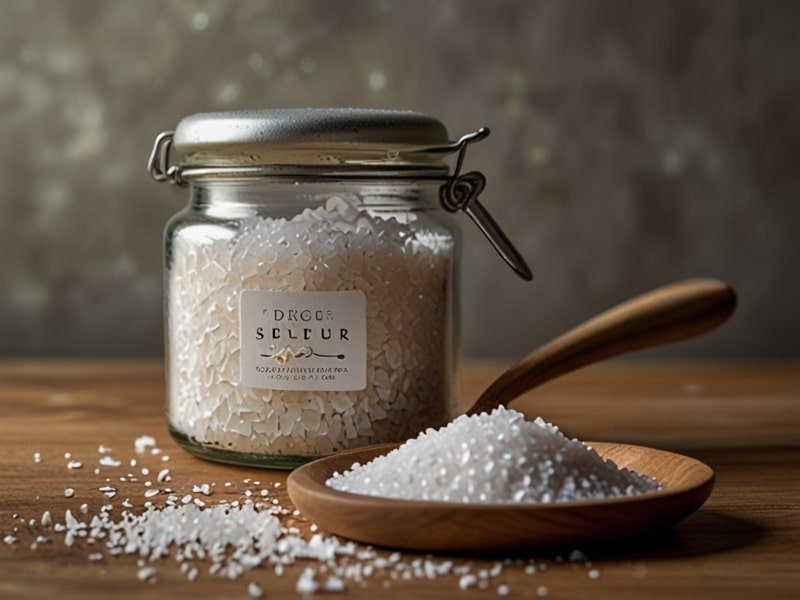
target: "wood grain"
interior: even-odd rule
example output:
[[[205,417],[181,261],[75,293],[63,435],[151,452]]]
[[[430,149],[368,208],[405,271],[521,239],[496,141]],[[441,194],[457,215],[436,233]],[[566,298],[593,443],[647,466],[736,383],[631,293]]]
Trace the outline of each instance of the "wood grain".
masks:
[[[396,448],[398,444],[386,444],[342,452],[300,467],[288,477],[288,492],[294,505],[327,531],[365,543],[421,551],[446,552],[508,552],[583,545],[623,537],[630,537],[669,527],[697,510],[708,497],[713,486],[714,474],[708,466],[694,459],[673,453],[635,445],[588,442],[604,458],[613,460],[620,468],[628,468],[656,479],[665,488],[657,492],[613,499],[550,504],[467,505],[452,503],[408,501],[345,493],[327,487],[325,483],[334,473],[347,471],[354,462],[364,464]]]
[[[584,548],[600,573],[599,580],[589,580],[583,565],[554,562],[551,554],[532,553],[548,562],[549,569],[529,576],[513,564],[505,569],[503,580],[511,586],[511,598],[537,598],[537,586],[547,586],[550,598],[796,598],[800,593],[797,557],[800,552],[800,466],[800,364],[604,365],[586,369],[545,385],[511,404],[531,415],[541,414],[584,438],[644,444],[684,452],[712,466],[717,476],[713,494],[701,509],[666,534]],[[86,502],[94,513],[105,501],[98,491],[98,479],[89,468],[68,472],[62,453],[69,451],[89,465],[96,465],[97,445],[103,442],[125,457],[134,456],[132,442],[140,434],[153,434],[170,460],[174,490],[189,490],[192,483],[232,481],[236,487],[215,491],[215,498],[240,499],[248,477],[266,486],[287,481],[284,473],[220,465],[199,460],[180,450],[167,436],[163,414],[163,372],[160,361],[4,361],[0,362],[0,531],[4,536],[16,522],[12,514],[38,519],[44,509],[58,513]],[[269,598],[295,598],[294,585],[304,564],[290,568],[282,578],[260,568],[234,583],[202,574],[196,583],[190,585],[170,561],[159,567],[159,582],[150,586],[136,582],[136,557],[126,557],[89,564],[87,546],[64,547],[60,542],[30,549],[35,530],[22,529],[19,544],[10,547],[0,543],[0,598],[86,598],[181,597],[246,598],[246,581],[260,581]],[[461,592],[454,577],[431,581],[394,582],[386,589],[380,574],[363,586],[349,585],[345,598],[383,598],[496,597],[495,590]],[[507,365],[466,365],[462,370],[464,405],[468,405]],[[116,505],[128,495],[138,509],[144,504],[140,484],[121,485]],[[488,557],[471,557],[478,569],[494,564]],[[65,485],[77,490],[72,500],[62,496]],[[41,451],[44,461],[35,466],[31,454]],[[153,456],[142,461],[152,468],[160,464]],[[305,532],[310,524],[299,518],[296,525]],[[277,492],[282,502],[289,503],[281,487]]]

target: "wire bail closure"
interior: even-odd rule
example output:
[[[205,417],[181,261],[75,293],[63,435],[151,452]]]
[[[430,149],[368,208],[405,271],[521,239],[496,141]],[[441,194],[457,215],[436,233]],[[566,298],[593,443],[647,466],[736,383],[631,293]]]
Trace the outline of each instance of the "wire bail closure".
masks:
[[[481,172],[473,171],[460,174],[468,145],[483,140],[490,134],[490,130],[485,127],[461,137],[453,147],[459,151],[454,173],[440,188],[440,202],[443,208],[450,212],[464,211],[481,231],[493,247],[514,272],[526,281],[532,280],[533,276],[527,263],[483,205],[479,202],[478,198],[485,188],[486,178]]]
[[[170,150],[174,135],[174,131],[166,131],[160,133],[156,138],[150,155],[147,164],[147,168],[148,172],[154,180],[160,182],[167,181],[172,184],[181,185],[183,182],[181,176],[181,170],[179,165],[169,165]]]

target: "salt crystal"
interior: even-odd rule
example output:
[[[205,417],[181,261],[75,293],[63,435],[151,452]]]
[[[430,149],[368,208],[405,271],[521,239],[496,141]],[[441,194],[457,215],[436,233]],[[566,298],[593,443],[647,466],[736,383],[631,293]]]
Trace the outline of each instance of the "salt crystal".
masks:
[[[74,517],[68,508],[65,513],[65,521],[67,529],[77,529],[79,525],[79,521]]]
[[[113,459],[111,456],[105,455],[99,459],[99,465],[115,468],[121,466],[121,461]]]
[[[16,543],[18,541],[16,537],[12,535],[6,535],[3,539],[4,543],[8,545],[12,545]]]
[[[52,519],[51,515],[49,511],[44,511],[41,518],[41,525],[44,527],[49,527],[52,523]]]
[[[254,582],[250,582],[247,589],[248,595],[252,598],[262,598],[264,595],[264,591],[258,583]]]
[[[326,581],[323,587],[323,591],[330,593],[339,593],[345,591],[345,585],[342,579],[338,577],[334,576],[330,576]]]
[[[589,579],[597,579],[601,576],[599,570],[593,568],[593,569],[588,570],[587,575]]]
[[[315,570],[311,567],[306,567],[302,573],[296,584],[296,590],[298,594],[312,594],[317,592],[319,588],[319,585],[315,578]]]
[[[510,593],[510,588],[509,586],[505,584],[501,584],[497,589],[497,594],[500,596],[508,596]]]
[[[160,482],[167,482],[171,480],[170,474],[170,470],[165,468],[165,469],[160,470],[157,476],[157,481]]]
[[[39,452],[35,452],[33,455],[33,459],[36,464],[37,462],[37,464],[42,462],[42,457],[40,453]]]
[[[199,493],[207,496],[211,495],[211,486],[207,483],[199,485],[192,485],[192,493]]]
[[[149,489],[145,491],[144,496],[148,498],[154,497],[160,493],[159,489],[152,488],[154,489]]]
[[[458,585],[461,590],[465,590],[473,586],[477,583],[477,577],[472,573],[463,575],[459,578]]]
[[[147,448],[155,446],[156,440],[151,436],[143,435],[136,438],[134,442],[134,446],[136,454],[143,454],[146,452]]]
[[[547,587],[548,586],[541,585],[537,587],[537,595],[540,597],[544,597],[548,596],[549,591]]]
[[[82,463],[76,460],[72,460],[68,462],[67,467],[67,468],[71,470],[78,469],[82,468]]]
[[[68,498],[69,498],[73,497],[75,493],[73,488],[65,488],[64,491],[64,496]]]

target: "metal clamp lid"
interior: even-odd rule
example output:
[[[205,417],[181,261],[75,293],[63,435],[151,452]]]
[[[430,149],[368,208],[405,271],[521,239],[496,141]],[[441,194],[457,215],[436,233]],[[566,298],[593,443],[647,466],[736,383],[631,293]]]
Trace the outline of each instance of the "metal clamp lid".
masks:
[[[501,257],[515,273],[525,280],[530,281],[533,277],[531,270],[522,256],[478,199],[486,184],[486,177],[476,170],[461,174],[461,170],[468,145],[485,139],[490,133],[489,128],[482,128],[474,132],[466,134],[454,143],[443,146],[426,148],[425,152],[440,154],[458,151],[456,164],[453,174],[445,179],[439,190],[440,203],[444,209],[450,212],[463,211],[476,225]],[[182,168],[180,164],[170,164],[170,152],[174,135],[174,131],[164,131],[157,136],[147,163],[148,174],[157,182],[167,181],[172,184],[181,185],[185,183],[182,177]]]
[[[490,214],[478,199],[485,187],[486,179],[482,173],[476,171],[460,174],[468,144],[483,140],[490,134],[490,130],[484,127],[474,132],[464,135],[456,142],[455,147],[459,152],[454,172],[440,188],[440,202],[444,209],[453,212],[463,210],[472,220],[507,264],[522,278],[529,282],[533,277],[532,272],[524,259]]]

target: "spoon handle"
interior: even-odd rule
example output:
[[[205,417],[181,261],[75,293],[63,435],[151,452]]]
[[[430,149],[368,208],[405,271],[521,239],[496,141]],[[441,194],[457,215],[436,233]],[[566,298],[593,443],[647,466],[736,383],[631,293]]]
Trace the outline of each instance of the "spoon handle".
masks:
[[[736,293],[725,283],[710,279],[692,279],[668,285],[629,300],[591,319],[544,345],[507,370],[486,389],[466,414],[473,414],[491,410],[550,380],[590,364],[613,356],[686,339],[705,333],[721,325],[734,311],[736,304]]]

